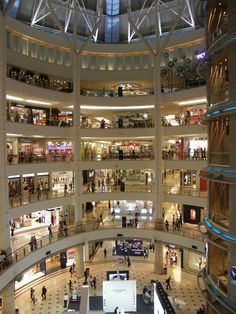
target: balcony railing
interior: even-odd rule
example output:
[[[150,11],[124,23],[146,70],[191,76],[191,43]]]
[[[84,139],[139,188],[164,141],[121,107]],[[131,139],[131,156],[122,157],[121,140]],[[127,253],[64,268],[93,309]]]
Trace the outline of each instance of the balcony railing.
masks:
[[[27,114],[28,115],[20,115],[15,112],[9,112],[11,113],[7,113],[7,120],[10,122],[15,122],[19,123],[36,125],[41,126],[47,126],[66,127],[71,127],[73,126],[73,122],[70,120],[64,121],[66,120],[59,120],[51,118],[47,119],[48,118],[42,119],[35,119]]]
[[[163,185],[163,190],[162,190],[164,194],[179,195],[191,196],[198,197],[207,197],[207,191],[200,191],[200,189],[198,188],[194,188],[190,186],[184,187],[186,186],[173,186]]]
[[[114,89],[101,89],[103,90],[95,89],[81,88],[81,95],[87,96],[100,97],[116,97],[143,96],[153,95],[154,94],[154,90],[153,88],[139,89],[121,90],[121,89],[116,90]]]
[[[34,154],[28,155],[18,155],[8,154],[7,158],[8,162],[8,164],[13,165],[17,164],[34,163],[53,162],[68,162],[73,161],[73,155],[53,155],[49,154],[35,155]]]
[[[12,208],[38,202],[45,200],[55,199],[58,198],[70,196],[74,194],[74,190],[72,187],[72,190],[68,190],[66,191],[63,189],[52,191],[37,191],[33,194],[24,195],[14,196],[9,197],[9,207]]]
[[[41,73],[37,73],[30,70],[23,69],[13,66],[8,65],[7,68],[7,77],[31,85],[38,87],[54,90],[60,92],[71,93],[73,90],[73,83],[69,81],[62,79],[50,77],[47,75]]]
[[[93,187],[92,184],[87,185],[82,188],[82,193],[85,194],[104,193],[108,193],[113,192],[117,193],[124,192],[134,192],[132,193],[139,192],[143,193],[150,192],[154,192],[155,190],[155,185],[135,184],[136,183],[129,184],[125,182],[124,184],[120,183],[122,184],[113,185],[115,184],[108,184],[104,186],[99,186]]]
[[[163,150],[162,153],[162,159],[165,160],[192,160],[190,161],[196,160],[200,161],[201,160],[207,160],[207,152],[204,150],[198,149],[200,150],[190,151],[186,151],[180,152],[173,150]]]
[[[88,152],[88,153],[81,153],[82,161],[104,161],[123,160],[150,160],[154,159],[154,155],[152,152],[148,153],[135,152],[135,154],[133,153],[123,153],[122,156],[118,153],[103,153],[93,156],[94,155]]]
[[[36,240],[35,244],[33,246],[29,244],[21,247],[17,249],[10,254],[6,255],[0,264],[0,271],[2,272],[12,265],[23,259],[23,258],[31,253],[35,250],[56,242],[68,237],[83,233],[97,230],[122,229],[122,221],[108,221],[101,223],[96,221],[79,224],[79,225],[75,227],[69,227],[65,235],[60,231],[52,232],[52,236],[45,236]],[[182,227],[178,230],[170,229],[167,231],[164,224],[158,221],[153,221],[149,222],[139,222],[137,227],[126,227],[129,228],[143,230],[156,230],[197,240],[200,241],[204,241],[204,237],[200,231],[191,229],[191,228]]]
[[[223,151],[221,152],[212,152],[212,150],[209,154],[209,164],[212,165],[229,165],[230,163],[230,153],[228,152]]]

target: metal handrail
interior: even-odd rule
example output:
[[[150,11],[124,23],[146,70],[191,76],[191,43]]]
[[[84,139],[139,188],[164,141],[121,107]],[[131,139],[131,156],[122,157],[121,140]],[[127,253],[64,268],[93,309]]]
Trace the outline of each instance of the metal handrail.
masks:
[[[100,221],[99,219],[96,221],[92,221],[81,223],[77,226],[69,227],[68,228],[65,235],[60,229],[54,232],[53,231],[51,236],[49,235],[36,239],[36,243],[33,247],[29,244],[25,245],[6,255],[6,264],[4,268],[1,267],[0,270],[2,272],[12,265],[23,259],[26,256],[38,249],[61,240],[81,233],[94,231],[98,230],[121,229],[123,225],[121,220],[117,221],[113,220],[105,221]],[[204,241],[204,236],[198,230],[194,230],[190,228],[182,227],[177,230],[171,228],[167,230],[164,223],[157,221],[151,221],[149,222],[139,222],[137,227],[131,227],[127,226],[127,228],[137,229],[152,230],[156,230],[177,235],[179,235],[200,241]]]

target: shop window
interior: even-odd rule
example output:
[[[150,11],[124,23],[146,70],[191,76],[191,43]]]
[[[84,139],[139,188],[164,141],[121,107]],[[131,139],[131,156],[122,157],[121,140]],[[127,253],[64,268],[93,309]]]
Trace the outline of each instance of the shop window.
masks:
[[[37,47],[36,43],[31,42],[30,45],[30,56],[33,58],[37,58]]]
[[[143,58],[143,68],[145,69],[149,69],[150,65],[150,59],[148,55],[144,55]]]
[[[39,60],[44,61],[45,61],[45,47],[41,45],[39,45],[38,48],[38,56]]]
[[[87,69],[88,67],[88,56],[84,55],[82,55],[81,60],[81,65],[82,69]]]
[[[137,70],[141,68],[141,57],[139,56],[134,56],[134,69]]]
[[[64,65],[69,67],[70,65],[71,67],[71,57],[70,53],[66,52],[64,52]],[[83,59],[84,55],[83,57],[82,55],[82,61]],[[83,66],[82,67],[83,69]]]
[[[89,69],[94,70],[96,70],[97,67],[96,64],[97,59],[96,56],[90,56],[88,57],[89,59]]]
[[[8,30],[6,33],[6,48],[10,49],[10,41],[11,35]]]
[[[17,36],[13,35],[11,37],[11,47],[14,52],[18,52],[19,46],[19,38]]]
[[[117,57],[117,70],[123,70],[123,57]]]
[[[99,57],[98,61],[99,59],[99,70],[106,70],[106,60],[105,56],[99,56],[98,59]]]
[[[54,63],[54,49],[53,48],[49,48],[48,46],[48,62],[50,63]]]
[[[56,62],[58,65],[62,65],[62,51],[58,50],[56,50]]]
[[[111,57],[111,56],[107,58],[108,62],[108,70],[114,70],[115,68],[115,57]]]
[[[125,59],[125,68],[126,70],[130,70],[132,67],[132,60],[131,56],[126,56]]]
[[[28,56],[28,40],[21,38],[20,41],[21,49],[21,53],[24,55]]]

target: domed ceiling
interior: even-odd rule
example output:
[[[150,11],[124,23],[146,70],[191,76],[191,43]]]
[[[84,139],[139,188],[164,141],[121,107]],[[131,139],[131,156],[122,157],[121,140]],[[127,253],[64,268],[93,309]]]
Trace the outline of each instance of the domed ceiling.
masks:
[[[151,39],[154,35],[157,27],[161,36],[165,36],[170,30],[177,17],[175,29],[175,33],[194,29],[196,27],[195,22],[195,13],[197,10],[199,0],[0,0],[2,10],[11,5],[10,16],[39,29],[45,31],[58,33],[62,31],[71,35],[76,34],[82,41],[90,36],[92,41],[106,43],[125,43],[139,40],[138,32],[147,38]]]

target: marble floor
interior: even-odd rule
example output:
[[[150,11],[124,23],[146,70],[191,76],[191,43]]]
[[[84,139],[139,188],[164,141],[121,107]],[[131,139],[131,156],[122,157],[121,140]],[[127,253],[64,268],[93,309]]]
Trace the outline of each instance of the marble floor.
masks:
[[[172,290],[168,290],[168,294],[172,297],[175,302],[180,313],[187,314],[195,314],[200,306],[204,305],[204,300],[198,288],[196,275],[182,271],[178,266],[168,267],[168,275],[157,275],[153,273],[153,264],[154,256],[151,252],[147,260],[142,257],[131,257],[131,265],[129,269],[130,275],[130,279],[137,279],[137,293],[141,293],[144,286],[152,280],[157,280],[164,282],[167,276],[171,275],[171,282]],[[67,270],[55,276],[51,275],[49,278],[43,277],[38,284],[33,284],[36,293],[37,303],[33,305],[30,299],[30,287],[16,292],[15,299],[16,308],[18,308],[20,314],[32,313],[43,314],[51,314],[62,313],[63,309],[63,296],[65,292],[69,292],[68,283],[71,278],[68,270]],[[117,270],[128,269],[128,267],[119,264],[117,257],[112,255],[112,247],[115,242],[109,241],[103,241],[103,247],[99,248],[91,263],[86,263],[86,267],[90,267],[90,274],[97,277],[97,286],[96,290],[90,287],[90,295],[102,295],[102,281],[106,279],[106,272],[109,270]],[[41,290],[43,285],[45,285],[47,289],[47,299],[43,301],[41,299]],[[76,278],[75,273],[72,279],[77,281],[79,288],[79,295],[81,292],[81,286],[84,278]],[[103,252],[105,247],[107,250],[107,256],[105,260]]]

